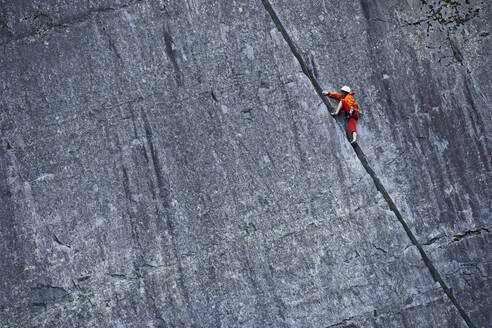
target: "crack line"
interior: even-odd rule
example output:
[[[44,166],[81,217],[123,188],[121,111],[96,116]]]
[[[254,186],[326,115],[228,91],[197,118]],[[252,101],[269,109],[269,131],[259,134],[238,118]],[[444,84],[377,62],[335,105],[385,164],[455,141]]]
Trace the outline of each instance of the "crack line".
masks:
[[[357,144],[353,144],[352,146],[356,154],[366,171],[371,177],[377,189],[382,195],[390,209],[396,216],[399,222],[400,222],[412,243],[418,250],[421,255],[423,261],[435,281],[439,283],[444,292],[448,297],[466,323],[471,328],[475,328],[469,317],[453,295],[450,289],[445,283],[437,270],[427,255],[404,219],[396,205],[386,190],[375,172],[370,166],[366,157],[362,150]],[[293,42],[268,0],[262,0],[263,5],[271,17],[274,23],[286,41],[294,55],[297,59],[304,73],[310,80],[318,95],[326,106],[329,112],[332,108],[328,100],[322,93],[322,89],[311,71],[308,67],[302,55]],[[349,135],[346,131],[347,138]]]

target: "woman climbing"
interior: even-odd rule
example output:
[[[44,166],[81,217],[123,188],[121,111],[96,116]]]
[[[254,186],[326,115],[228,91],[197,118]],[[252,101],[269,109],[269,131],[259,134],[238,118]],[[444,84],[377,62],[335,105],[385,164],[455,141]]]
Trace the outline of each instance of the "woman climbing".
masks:
[[[323,95],[340,100],[336,108],[335,112],[331,113],[331,115],[338,115],[341,109],[343,108],[347,115],[348,120],[348,124],[349,130],[352,136],[352,140],[351,143],[353,144],[357,141],[356,122],[359,116],[359,110],[358,106],[353,97],[355,94],[355,92],[351,92],[351,89],[347,86],[343,86],[341,89],[341,93],[323,91]]]

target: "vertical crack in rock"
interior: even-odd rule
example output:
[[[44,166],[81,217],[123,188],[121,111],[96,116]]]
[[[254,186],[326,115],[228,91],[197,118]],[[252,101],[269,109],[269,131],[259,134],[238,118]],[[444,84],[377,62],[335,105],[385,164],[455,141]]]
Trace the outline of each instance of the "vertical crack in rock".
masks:
[[[150,125],[145,112],[142,112],[142,119],[144,123],[144,127],[147,141],[149,145],[153,166],[158,188],[164,209],[168,210],[170,205],[170,193],[168,187],[169,183],[162,174],[162,167],[157,150],[154,146],[153,141],[153,136]],[[173,232],[172,224],[168,217],[168,227],[170,232]]]
[[[174,43],[171,35],[169,32],[169,28],[166,22],[164,22],[164,28],[163,33],[165,44],[165,51],[167,55],[173,66],[175,72],[176,80],[178,87],[182,86],[183,84],[183,77],[178,65],[176,57],[176,51],[174,48]]]
[[[453,295],[450,289],[445,283],[437,270],[427,255],[404,219],[396,205],[386,190],[375,172],[370,166],[361,148],[357,144],[353,144],[353,148],[356,154],[366,171],[372,178],[377,190],[381,193],[387,204],[403,227],[409,238],[416,247],[421,255],[423,261],[428,269],[434,280],[439,283],[444,292],[448,297],[466,323],[471,328],[475,328],[469,317]],[[294,55],[297,59],[304,73],[311,82],[317,93],[330,112],[332,108],[328,100],[322,93],[322,89],[318,82],[309,68],[300,51],[291,38],[280,21],[275,11],[268,0],[262,0],[263,5],[271,17],[277,28],[284,38]],[[350,133],[346,132],[348,138]]]
[[[165,219],[168,231],[171,239],[172,247],[177,263],[176,263],[178,275],[177,284],[178,284],[180,297],[184,299],[185,309],[191,318],[192,326],[194,326],[199,320],[192,308],[190,310],[190,302],[191,298],[185,283],[185,277],[183,260],[179,253],[176,239],[177,235],[175,224],[173,223],[172,218],[174,217],[172,208],[170,190],[170,181],[162,174],[163,168],[157,152],[157,148],[154,146],[152,129],[146,114],[143,110],[141,113],[147,140],[150,149],[152,161],[157,181],[159,196],[161,199],[163,208],[166,215]],[[175,305],[179,308],[179,303]],[[181,321],[180,323],[184,325]]]

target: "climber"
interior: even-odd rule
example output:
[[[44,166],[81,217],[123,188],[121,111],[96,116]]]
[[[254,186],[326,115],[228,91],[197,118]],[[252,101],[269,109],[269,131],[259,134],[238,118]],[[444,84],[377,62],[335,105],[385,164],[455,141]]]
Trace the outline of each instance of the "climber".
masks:
[[[351,89],[347,86],[343,86],[341,89],[341,93],[323,91],[323,95],[340,100],[336,108],[335,112],[331,113],[331,115],[338,115],[341,109],[343,108],[347,115],[348,120],[348,124],[349,130],[352,136],[352,144],[356,143],[357,137],[356,126],[356,122],[359,116],[359,110],[358,106],[353,97],[356,92],[351,92]]]

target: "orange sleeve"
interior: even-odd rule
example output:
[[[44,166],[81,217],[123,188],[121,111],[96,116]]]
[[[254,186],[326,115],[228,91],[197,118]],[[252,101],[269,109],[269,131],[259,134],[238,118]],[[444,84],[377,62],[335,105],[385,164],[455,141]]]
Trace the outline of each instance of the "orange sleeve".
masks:
[[[340,100],[342,99],[342,95],[338,93],[334,92],[329,92],[328,95],[329,97],[334,98]]]

